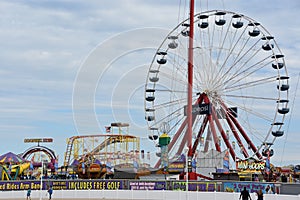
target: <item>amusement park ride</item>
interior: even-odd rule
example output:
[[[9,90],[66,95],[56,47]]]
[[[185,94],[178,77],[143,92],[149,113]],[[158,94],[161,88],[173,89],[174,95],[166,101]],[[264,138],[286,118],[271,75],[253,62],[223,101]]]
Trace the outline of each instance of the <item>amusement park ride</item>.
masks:
[[[140,164],[140,154],[144,154],[144,150],[140,151],[140,138],[129,134],[129,124],[125,123],[111,123],[111,126],[107,128],[109,133],[97,135],[88,135],[74,136],[68,139],[67,143],[67,147],[64,160],[64,166],[73,168],[80,178],[101,178],[105,177],[109,178],[113,176],[118,177],[124,176],[129,177],[137,177],[141,175],[151,174],[151,172],[145,163]]]
[[[30,175],[37,177],[43,176],[43,174],[36,169],[43,168],[51,170],[51,172],[55,172],[55,168],[58,168],[57,158],[53,150],[47,147],[39,145],[42,143],[49,143],[53,142],[53,138],[35,138],[33,139],[24,139],[24,143],[37,143],[37,146],[33,146],[26,150],[21,154],[17,155],[11,152],[9,152],[1,156],[0,161],[0,180],[14,180],[19,179],[30,171]]]
[[[30,164],[30,163],[27,162],[23,163],[13,163],[10,162],[6,163],[2,163],[0,166],[0,180],[15,180],[19,178],[23,173],[25,171],[29,168]],[[9,153],[11,153],[10,151]]]
[[[277,138],[284,134],[284,124],[285,116],[289,111],[288,104],[289,78],[284,58],[273,36],[258,22],[251,18],[241,14],[223,10],[204,11],[194,15],[194,0],[190,0],[189,18],[182,21],[169,33],[157,50],[149,69],[145,87],[145,117],[151,133],[149,137],[160,148],[158,140],[163,133],[159,130],[163,123],[167,123],[170,127],[167,133],[172,139],[168,145],[168,156],[170,163],[177,159],[184,153],[184,149],[188,148],[188,161],[189,177],[193,179],[197,177],[197,173],[191,171],[191,160],[195,158],[198,152],[208,152],[210,148],[219,152],[228,151],[232,162],[243,159],[253,159],[259,161],[269,161],[274,152],[271,148]],[[168,162],[159,159],[155,167],[163,165],[167,168]]]

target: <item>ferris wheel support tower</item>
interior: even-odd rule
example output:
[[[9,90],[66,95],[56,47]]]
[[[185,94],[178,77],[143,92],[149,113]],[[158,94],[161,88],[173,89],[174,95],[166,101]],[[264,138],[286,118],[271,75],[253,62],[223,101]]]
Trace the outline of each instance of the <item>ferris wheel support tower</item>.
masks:
[[[188,136],[188,143],[187,145],[189,150],[188,151],[188,155],[189,157],[192,156],[192,150],[191,152],[192,146],[192,128],[193,124],[192,115],[192,100],[193,80],[193,51],[194,23],[194,0],[191,0],[190,3],[190,25],[189,36],[188,63],[188,95],[187,100],[188,98],[187,112],[188,128],[187,126],[188,132],[187,130]]]

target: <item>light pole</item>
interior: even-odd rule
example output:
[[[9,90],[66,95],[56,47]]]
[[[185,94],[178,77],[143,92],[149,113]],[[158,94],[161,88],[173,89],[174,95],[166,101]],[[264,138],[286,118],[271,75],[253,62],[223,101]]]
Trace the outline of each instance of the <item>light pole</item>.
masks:
[[[188,155],[189,149],[187,146],[184,150],[185,152],[185,164],[186,178],[186,191],[188,191]]]
[[[41,154],[41,161],[42,167],[41,171],[40,186],[40,200],[42,200],[42,190],[43,188],[42,183],[43,179],[42,181],[43,177],[44,169],[44,156],[45,155]]]
[[[40,182],[40,200],[42,200],[42,185],[43,171],[43,158],[41,163],[42,165],[41,175]]]

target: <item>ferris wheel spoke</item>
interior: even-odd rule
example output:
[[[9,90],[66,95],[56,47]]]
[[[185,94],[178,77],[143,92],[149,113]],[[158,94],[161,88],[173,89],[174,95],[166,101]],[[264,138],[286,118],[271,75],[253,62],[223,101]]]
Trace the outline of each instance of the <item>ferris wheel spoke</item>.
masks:
[[[164,89],[155,89],[156,92],[160,92],[175,93],[185,93],[187,92],[182,90],[178,90]]]
[[[263,62],[267,60],[267,58],[265,58],[261,60],[244,69],[241,71],[237,71],[236,73],[229,76],[230,75],[224,75],[223,77],[225,80],[225,76],[227,76],[228,77],[226,81],[224,81],[224,84],[226,84],[230,81],[231,85],[232,85],[242,80],[244,80],[248,77],[256,72],[257,72],[271,63],[270,61],[266,63]],[[237,80],[233,81],[231,81],[235,79]],[[246,62],[245,65],[247,64]],[[220,80],[221,82],[221,79]]]
[[[178,99],[170,101],[165,102],[158,104],[156,104],[152,107],[155,109],[166,108],[174,105],[178,105],[184,102],[186,102],[186,99],[184,98],[180,99]]]
[[[185,82],[184,81],[183,75],[182,78],[180,75],[177,79],[177,77],[172,77],[172,74],[164,73],[166,72],[161,72],[160,75],[165,78],[172,81],[178,83],[176,84],[184,85],[187,83]]]
[[[235,53],[231,52],[230,57],[234,57],[232,63],[234,64],[229,64],[230,67],[223,73],[225,75],[232,71],[234,66],[236,66],[234,65],[240,61],[243,56],[242,57],[241,53],[242,55],[245,50],[243,49],[245,49],[247,45],[250,40],[250,38],[249,36],[243,44],[238,44],[242,47],[238,50],[238,53]],[[224,68],[223,64],[222,67],[223,68]],[[236,45],[238,45],[237,43]]]
[[[182,124],[186,118],[187,117],[183,116],[176,121],[174,122],[176,123],[172,123],[172,126],[170,128],[170,132],[174,131],[176,128],[177,126],[178,128],[178,125]]]
[[[161,124],[163,122],[165,122],[169,124],[169,123],[173,121],[177,122],[178,121],[178,116],[179,118],[182,116],[179,113],[180,110],[182,110],[182,108],[180,108],[167,115],[161,118],[153,124],[155,126]],[[182,120],[179,120],[179,122],[180,121]]]
[[[218,53],[218,55],[216,61],[217,65],[220,61],[219,60],[222,53],[223,53],[222,50],[223,49],[224,49],[225,42],[228,41],[227,36],[229,35],[230,27],[229,25],[226,30],[225,36],[222,38],[224,39],[220,39],[220,44],[221,43],[219,46],[220,47]],[[232,22],[232,17],[229,23],[231,24]],[[223,28],[222,26],[222,30],[223,32]],[[222,42],[221,41],[222,40]]]
[[[228,84],[226,83],[228,82],[235,79],[235,78],[240,77],[237,79],[233,82],[232,81],[232,85],[242,80],[243,80],[256,72],[260,72],[258,71],[265,67],[269,64],[271,63],[271,62],[260,65],[265,59],[257,63],[253,64],[253,65],[248,67],[242,71],[241,71],[237,74],[232,75],[224,84]]]
[[[253,37],[249,36],[250,35],[246,36],[245,37],[245,33],[248,28],[249,28],[249,24],[248,24],[243,31],[242,33],[241,31],[241,36],[238,41],[239,43],[235,46],[239,46],[242,48],[238,49],[238,54],[236,55],[234,61],[233,59],[233,63],[240,62],[241,57],[242,58],[253,49],[256,49],[253,47],[257,46],[258,42],[262,40],[260,38],[255,41],[254,42]],[[251,42],[253,43],[252,45],[250,44]],[[233,54],[231,53],[231,55],[235,55]],[[250,46],[247,46],[248,45]]]
[[[209,31],[208,30],[209,46],[210,48],[208,49],[209,53],[209,62],[210,60],[209,67],[212,63],[213,57],[213,48],[211,48],[215,45],[213,45],[214,39],[213,40],[215,33],[215,26],[213,26],[212,30],[212,34],[210,34],[210,29],[208,29]]]
[[[271,64],[271,61],[267,62],[269,63],[264,63],[269,57],[269,56],[264,58],[257,62],[250,65],[250,66],[246,68],[243,66],[247,66],[247,64],[251,61],[252,57],[257,54],[260,50],[259,49],[252,55],[248,57],[250,58],[242,63],[244,64],[239,67],[238,68],[236,64],[233,64],[227,71],[224,75],[218,77],[221,77],[216,81],[219,82],[221,84],[228,84],[226,83],[238,77],[240,78],[234,81],[236,81],[237,82],[241,80],[243,80],[250,75],[254,73],[263,68],[269,64]],[[237,69],[235,73],[233,74],[229,73],[229,72],[236,67],[237,67]],[[220,68],[222,69],[226,68],[224,67]],[[218,87],[220,87],[220,85],[215,86]],[[221,65],[224,66],[224,65],[225,64]],[[220,72],[221,71],[217,72],[220,73]]]
[[[240,42],[243,37],[244,32],[245,34],[246,28],[244,28],[242,32],[240,34],[238,38],[233,45],[230,45],[228,52],[227,50],[227,55],[226,55],[224,60],[220,68],[218,73],[220,74],[225,73],[223,74],[226,74],[226,72],[224,73],[225,68],[226,70],[225,66],[226,66],[229,59],[230,58],[234,55],[234,52],[236,48],[237,48],[240,43]],[[238,30],[235,30],[235,34],[234,37],[235,39]]]
[[[259,96],[254,96],[238,95],[232,95],[228,94],[228,95],[225,96],[227,97],[231,97],[245,99],[249,99],[262,100],[266,100],[275,101],[279,99],[272,97],[274,98]]]
[[[237,74],[241,72],[240,71],[244,70],[243,68],[245,63],[246,65],[252,58],[253,60],[253,56],[257,54],[260,50],[261,49],[256,50],[252,55],[249,55],[250,49],[255,48],[253,47],[257,44],[255,44],[251,47],[253,48],[248,49],[244,54],[240,56],[238,60],[237,58],[237,61],[233,63],[227,71],[228,72],[224,73],[224,76],[234,70],[235,70],[235,73],[233,74]],[[246,58],[246,57],[248,54],[249,58],[242,62],[242,59]],[[239,66],[239,63],[243,64]]]
[[[255,49],[254,47],[258,45],[259,40],[258,40],[251,46],[248,49],[244,50],[250,39],[251,38],[248,38],[245,43],[241,50],[239,52],[236,56],[233,62],[233,63],[224,74],[225,75],[227,74],[236,68],[239,69],[241,68],[235,67],[240,63],[245,63],[241,61],[247,56],[249,57],[247,62],[249,62],[249,60],[261,49],[257,49],[252,55],[248,54],[253,51],[250,50]],[[237,71],[239,71],[238,69]]]
[[[180,98],[182,99],[177,99],[170,101],[166,101],[162,103],[158,104],[154,104],[153,107],[153,109],[157,109],[164,108],[172,106],[184,105],[181,103],[185,103],[186,102],[186,98]],[[195,98],[195,97],[196,96],[192,97]],[[183,107],[182,108],[183,110]]]
[[[257,86],[262,86],[268,83],[272,83],[275,82],[276,78],[277,77],[268,77],[263,79],[252,81],[247,82],[233,85],[231,86],[227,84],[227,85],[224,89],[224,91],[229,92],[235,91],[243,89],[250,88]],[[244,79],[246,78],[245,76]]]
[[[256,117],[257,118],[261,119],[270,123],[272,122],[272,118],[271,118],[267,115],[262,112],[255,111],[258,109],[256,109],[247,107],[247,106],[241,104],[235,103],[231,101],[227,100],[226,102],[230,102],[230,104],[235,106],[239,109],[247,113],[247,115],[252,115]]]

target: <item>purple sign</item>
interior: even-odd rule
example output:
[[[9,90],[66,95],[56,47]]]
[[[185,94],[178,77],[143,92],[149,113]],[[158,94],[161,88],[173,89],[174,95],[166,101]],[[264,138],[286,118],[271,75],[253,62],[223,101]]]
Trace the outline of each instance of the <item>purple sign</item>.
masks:
[[[48,187],[52,186],[54,190],[101,190],[103,189],[108,190],[112,190],[123,189],[123,181],[119,180],[46,180],[42,182],[43,187],[42,187],[44,190],[50,188]],[[40,181],[0,181],[0,190],[4,191],[13,190],[26,190],[30,188],[30,189],[35,190],[40,190]]]
[[[241,182],[225,182],[224,185],[224,191],[227,192],[241,192],[245,186],[250,193],[258,192],[256,191],[262,190],[264,194],[265,193],[270,193],[268,190],[275,192],[274,190],[275,186],[273,183],[269,184],[270,183],[263,183]]]
[[[166,182],[162,181],[154,181],[156,182],[148,181],[130,181],[129,184],[129,189],[132,190],[166,190]]]
[[[188,190],[191,191],[216,191],[216,183],[214,182],[190,182],[189,180],[188,185]],[[175,190],[181,190],[185,191],[186,189],[186,184],[188,184],[184,181],[180,181],[182,182],[173,182],[172,189]]]

